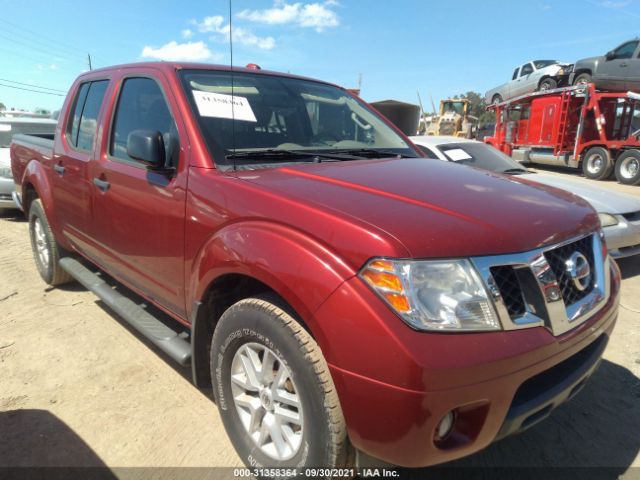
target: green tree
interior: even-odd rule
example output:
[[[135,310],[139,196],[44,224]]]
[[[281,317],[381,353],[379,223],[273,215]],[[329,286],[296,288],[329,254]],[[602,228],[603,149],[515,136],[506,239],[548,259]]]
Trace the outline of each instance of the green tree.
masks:
[[[477,92],[469,91],[467,93],[461,94],[454,97],[455,98],[467,99],[470,103],[470,114],[479,119],[479,124],[491,123],[495,122],[495,112],[492,110],[486,110],[487,103],[485,101],[484,96]]]
[[[0,102],[0,111],[2,111],[6,110],[6,105],[5,107],[4,103]]]

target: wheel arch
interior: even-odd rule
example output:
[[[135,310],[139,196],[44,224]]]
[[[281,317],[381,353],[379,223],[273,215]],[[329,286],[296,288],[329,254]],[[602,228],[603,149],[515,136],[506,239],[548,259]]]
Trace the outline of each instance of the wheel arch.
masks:
[[[344,280],[356,273],[331,252],[314,240],[303,234],[281,225],[252,221],[233,225],[222,230],[211,238],[195,259],[189,288],[194,293],[191,303],[190,319],[191,324],[192,364],[193,381],[200,388],[210,387],[211,381],[209,359],[211,339],[219,318],[225,310],[238,301],[257,295],[272,294],[279,300],[278,306],[294,316],[311,336],[318,340],[317,329],[322,328],[314,322],[314,314],[317,309]],[[259,252],[254,245],[261,245]]]

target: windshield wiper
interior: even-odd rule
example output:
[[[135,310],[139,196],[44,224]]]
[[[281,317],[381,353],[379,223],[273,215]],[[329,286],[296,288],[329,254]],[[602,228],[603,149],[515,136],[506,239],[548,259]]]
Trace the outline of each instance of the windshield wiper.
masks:
[[[401,154],[392,151],[386,150],[380,150],[372,148],[356,148],[352,149],[337,149],[332,151],[339,153],[345,153],[351,155],[358,156],[364,158],[380,158],[387,157],[410,158],[418,158],[413,156]]]
[[[362,157],[346,154],[348,155],[340,154],[344,152],[333,153],[302,150],[268,149],[266,150],[257,150],[236,152],[225,156],[228,159],[247,159],[251,160],[255,159],[273,161],[284,161],[294,159],[310,158],[319,163],[323,159],[327,159],[336,161],[349,160],[356,160]]]

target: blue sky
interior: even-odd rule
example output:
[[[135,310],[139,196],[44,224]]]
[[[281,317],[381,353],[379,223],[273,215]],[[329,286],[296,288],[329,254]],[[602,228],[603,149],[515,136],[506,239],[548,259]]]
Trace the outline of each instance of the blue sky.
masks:
[[[447,1],[411,0],[379,1],[369,0],[233,0],[234,64],[258,63],[265,69],[284,71],[318,78],[354,88],[362,74],[362,97],[369,101],[391,98],[417,103],[417,89],[426,103],[471,90],[483,92],[507,80],[517,64],[531,59],[552,58],[571,62],[587,56],[603,54],[625,40],[639,35],[640,0],[451,0]],[[195,60],[228,64],[229,5],[227,1],[112,0],[108,2],[24,0],[4,0],[0,22],[0,101],[9,107],[57,109],[64,97],[14,89],[5,85],[24,88],[34,85],[48,88],[50,93],[64,92],[77,75],[88,68],[86,54],[90,51],[94,67],[158,58]]]

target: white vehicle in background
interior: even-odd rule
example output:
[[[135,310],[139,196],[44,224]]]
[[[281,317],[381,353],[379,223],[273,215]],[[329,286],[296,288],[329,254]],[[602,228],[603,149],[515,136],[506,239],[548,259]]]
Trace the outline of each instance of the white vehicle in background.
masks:
[[[540,174],[528,170],[520,164],[492,146],[478,141],[446,136],[415,136],[410,138],[422,151],[426,158],[449,161],[502,174],[515,175],[537,183],[569,191],[589,202],[598,213],[610,255],[616,259],[640,254],[640,201],[637,197],[605,189],[598,184],[594,185],[564,177]]]
[[[515,69],[510,81],[486,92],[485,99],[487,103],[496,104],[506,100],[537,91],[545,91],[568,85],[568,81],[573,65],[559,62],[555,60],[534,60],[525,63]]]
[[[17,133],[33,135],[47,139],[53,139],[54,134],[57,123],[55,120],[47,118],[11,117],[0,117],[0,211],[7,209],[17,209],[18,207],[13,198],[15,187],[10,164],[10,153],[9,148],[12,136]]]

